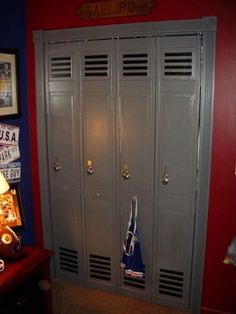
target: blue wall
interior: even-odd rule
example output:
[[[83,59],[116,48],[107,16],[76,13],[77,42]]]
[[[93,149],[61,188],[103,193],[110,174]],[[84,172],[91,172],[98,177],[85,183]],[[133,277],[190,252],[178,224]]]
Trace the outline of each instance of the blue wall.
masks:
[[[19,53],[19,96],[21,112],[21,116],[19,118],[3,120],[0,116],[0,123],[8,124],[20,127],[19,144],[21,158],[15,161],[21,161],[21,181],[19,185],[20,192],[26,224],[26,229],[22,231],[22,243],[35,244],[33,208],[32,191],[32,184],[29,141],[28,105],[27,100],[27,83],[26,60],[26,0],[9,0],[1,2],[0,16],[1,14],[0,23],[0,48],[4,48],[17,49]]]

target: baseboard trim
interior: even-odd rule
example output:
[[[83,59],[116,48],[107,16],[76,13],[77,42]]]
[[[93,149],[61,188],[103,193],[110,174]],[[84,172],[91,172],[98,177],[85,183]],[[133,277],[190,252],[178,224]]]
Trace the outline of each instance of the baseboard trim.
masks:
[[[233,314],[235,313],[231,312],[222,311],[210,308],[202,307],[201,308],[201,314]]]

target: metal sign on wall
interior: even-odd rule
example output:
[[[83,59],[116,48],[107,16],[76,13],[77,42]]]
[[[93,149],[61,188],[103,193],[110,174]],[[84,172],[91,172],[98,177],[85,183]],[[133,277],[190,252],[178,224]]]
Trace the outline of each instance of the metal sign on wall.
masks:
[[[148,15],[155,6],[155,0],[107,0],[103,1],[99,1],[85,2],[81,4],[79,8],[78,13],[81,19],[86,20],[115,17],[137,16],[144,15]]]

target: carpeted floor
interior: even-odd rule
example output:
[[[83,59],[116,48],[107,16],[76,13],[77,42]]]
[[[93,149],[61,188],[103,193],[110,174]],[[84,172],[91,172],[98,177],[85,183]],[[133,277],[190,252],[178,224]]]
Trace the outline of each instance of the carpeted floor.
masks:
[[[151,304],[131,298],[93,289],[87,289],[71,283],[67,283],[64,281],[57,279],[52,280],[52,293],[54,314],[187,314],[186,312],[172,309]]]

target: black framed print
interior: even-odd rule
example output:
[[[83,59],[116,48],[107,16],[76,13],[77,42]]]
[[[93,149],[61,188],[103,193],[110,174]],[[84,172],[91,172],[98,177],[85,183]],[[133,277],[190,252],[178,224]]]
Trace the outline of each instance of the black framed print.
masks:
[[[11,49],[0,49],[0,118],[11,118],[19,116],[20,112],[19,99],[19,93],[18,88],[19,84],[18,79],[18,51]]]

